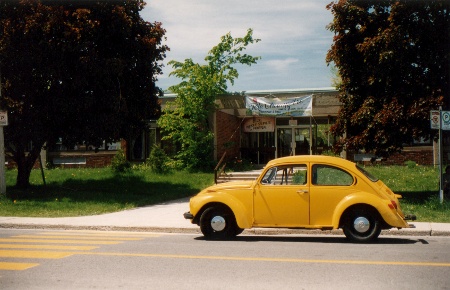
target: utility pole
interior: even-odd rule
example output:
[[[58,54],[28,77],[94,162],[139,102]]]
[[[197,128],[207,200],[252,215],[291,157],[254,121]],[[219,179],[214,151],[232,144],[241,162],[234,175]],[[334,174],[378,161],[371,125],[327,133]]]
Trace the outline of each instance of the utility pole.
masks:
[[[442,110],[442,106],[440,106],[439,109],[439,172],[440,176],[439,191],[439,195],[440,203],[443,203],[443,190],[444,186],[443,173],[443,143],[442,139],[443,135],[442,134],[443,126],[442,117],[443,119]]]
[[[3,127],[4,126],[0,125],[0,194],[5,194],[6,192],[6,188],[5,169],[5,157],[4,140],[4,136]]]
[[[5,118],[4,123],[2,119],[0,125],[0,194],[5,194],[6,192],[6,188],[5,169],[5,158],[4,137],[4,133],[3,126],[7,125],[7,116],[6,112],[3,116],[3,112],[0,111],[0,117],[4,117]],[[2,99],[2,90],[1,65],[0,68],[0,99]]]

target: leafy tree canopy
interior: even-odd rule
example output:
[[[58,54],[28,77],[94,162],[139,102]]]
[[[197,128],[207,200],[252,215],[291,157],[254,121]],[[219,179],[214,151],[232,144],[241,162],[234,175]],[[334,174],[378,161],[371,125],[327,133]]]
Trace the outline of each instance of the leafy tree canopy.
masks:
[[[56,1],[23,0],[19,1],[0,1],[0,66],[2,95],[0,107],[9,111],[9,126],[5,127],[5,145],[18,165],[18,186],[26,187],[29,183],[29,174],[44,143],[51,144],[61,136],[67,145],[82,141],[97,147],[104,139],[108,142],[124,138],[143,128],[145,120],[159,115],[160,108],[157,97],[160,91],[155,85],[156,76],[161,73],[161,63],[168,48],[161,44],[165,33],[160,23],[150,23],[143,20],[139,14],[145,4],[142,0],[88,1]]]
[[[450,109],[450,2],[437,0],[423,1],[393,0],[378,0],[366,1],[343,0],[330,4],[327,8],[334,14],[334,19],[328,28],[335,33],[334,42],[327,55],[327,62],[333,62],[338,69],[342,81],[339,87],[341,101],[343,105],[336,123],[331,129],[334,134],[342,137],[335,148],[337,152],[345,148],[351,150],[363,149],[385,156],[401,150],[404,144],[410,144],[415,139],[430,138],[429,111],[438,109],[440,105]]]
[[[228,84],[234,84],[234,80],[240,75],[234,65],[239,64],[251,65],[256,63],[259,58],[243,53],[249,44],[258,43],[260,39],[254,39],[252,29],[248,29],[247,34],[241,38],[233,38],[230,33],[222,36],[219,44],[211,49],[205,58],[206,64],[194,63],[192,59],[187,59],[183,62],[175,61],[168,62],[175,69],[170,74],[182,79],[180,83],[168,89],[177,94],[175,101],[167,106],[158,122],[164,135],[163,140],[169,140],[181,148],[175,157],[186,167],[193,169],[207,168],[213,159],[213,135],[210,124],[209,119],[215,108],[215,100],[218,95],[227,93]]]

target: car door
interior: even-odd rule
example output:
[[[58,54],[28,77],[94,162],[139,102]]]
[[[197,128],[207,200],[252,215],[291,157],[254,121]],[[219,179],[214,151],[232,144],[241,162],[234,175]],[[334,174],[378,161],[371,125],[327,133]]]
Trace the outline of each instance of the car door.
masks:
[[[349,172],[341,168],[326,164],[313,164],[311,167],[312,177],[310,189],[310,225],[316,227],[330,227],[332,224],[332,218],[336,207],[342,200],[356,191],[356,189],[354,185],[356,181],[355,177]]]
[[[268,169],[258,185],[256,186],[254,194],[254,226],[280,227],[297,227],[309,225],[309,195],[308,168],[307,164],[297,164],[293,165],[276,166]]]

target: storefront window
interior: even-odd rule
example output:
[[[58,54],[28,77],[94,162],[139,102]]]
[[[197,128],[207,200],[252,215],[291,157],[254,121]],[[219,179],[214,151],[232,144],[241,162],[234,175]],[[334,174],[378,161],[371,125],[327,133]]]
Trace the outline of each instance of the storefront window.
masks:
[[[66,146],[64,143],[62,138],[59,138],[55,145],[50,147],[50,151],[56,152],[73,151],[108,151],[117,150],[121,149],[121,142],[107,143],[104,140],[102,145],[98,147],[91,145],[88,144],[84,142],[75,144],[71,146]]]
[[[150,128],[144,131],[137,137],[131,142],[130,152],[130,156],[132,161],[142,161],[146,159],[149,155],[153,146],[156,142],[157,135],[156,134],[156,128]]]

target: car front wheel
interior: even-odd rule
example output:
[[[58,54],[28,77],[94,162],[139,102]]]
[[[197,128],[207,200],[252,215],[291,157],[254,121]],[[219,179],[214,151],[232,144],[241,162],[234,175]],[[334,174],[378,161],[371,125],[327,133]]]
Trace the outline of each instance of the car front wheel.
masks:
[[[237,232],[237,227],[234,215],[233,215],[232,211],[227,208],[220,206],[211,206],[205,210],[202,214],[200,218],[200,228],[205,238],[210,239],[228,239],[236,236]]]
[[[343,226],[343,230],[346,237],[350,240],[354,242],[361,242],[361,243],[373,241],[373,240],[377,239],[381,232],[381,228],[380,221],[377,214],[373,210],[365,209],[357,209],[353,210],[346,215]]]

